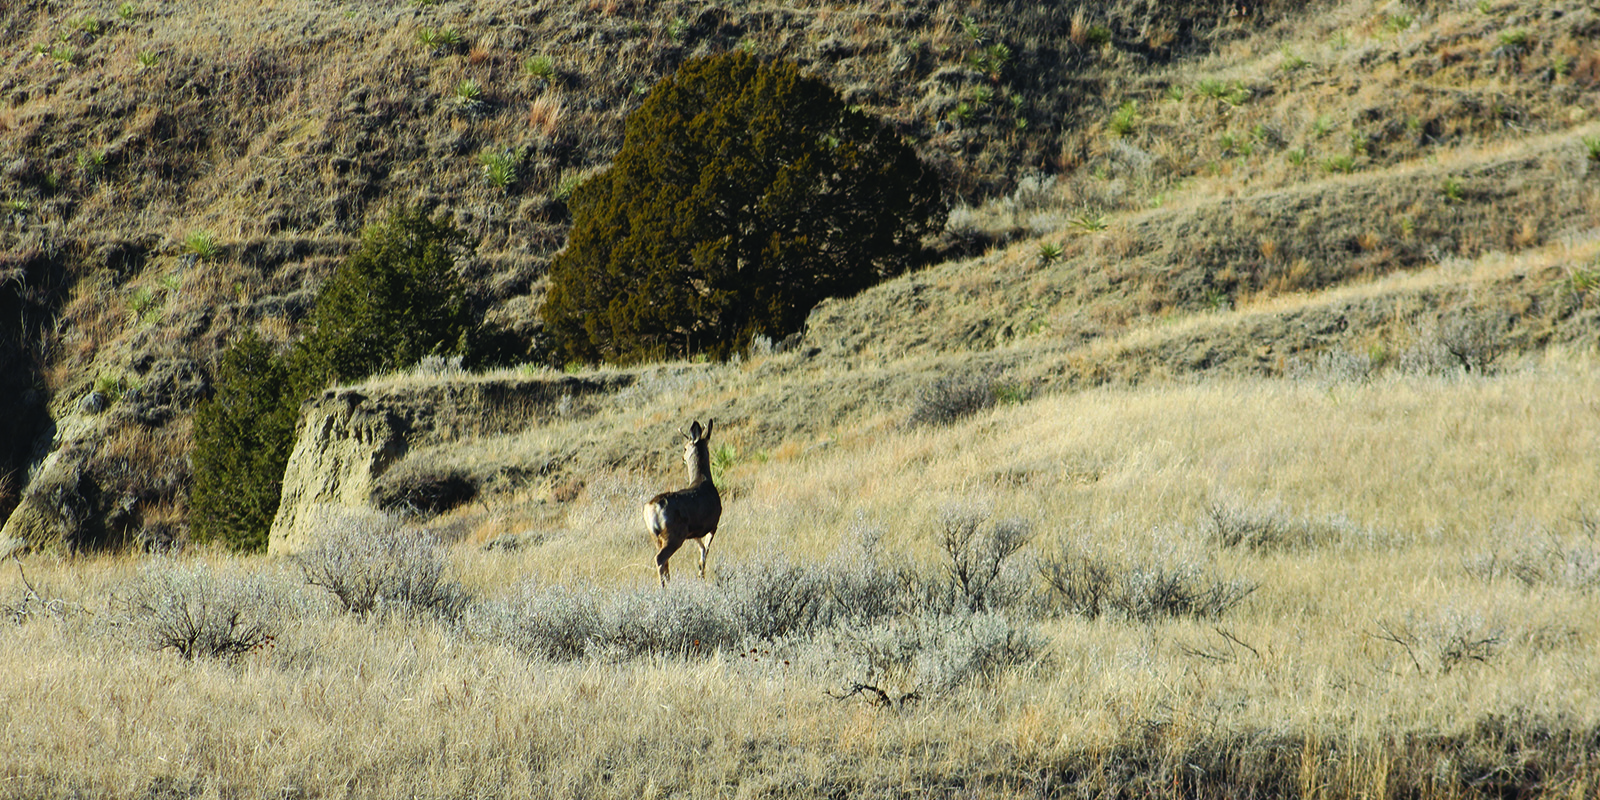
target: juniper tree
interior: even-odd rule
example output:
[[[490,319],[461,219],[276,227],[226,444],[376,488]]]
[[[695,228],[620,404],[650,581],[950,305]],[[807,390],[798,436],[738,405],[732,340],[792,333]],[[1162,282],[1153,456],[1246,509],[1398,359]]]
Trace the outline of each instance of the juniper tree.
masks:
[[[319,293],[307,336],[282,356],[277,354],[253,332],[246,332],[224,352],[216,377],[214,396],[200,405],[196,412],[193,455],[194,483],[191,500],[194,535],[199,541],[220,541],[243,552],[265,549],[272,520],[276,512],[301,402],[331,380],[356,381],[381,371],[411,366],[427,355],[472,355],[473,343],[479,339],[467,301],[465,286],[455,269],[457,257],[466,251],[465,238],[448,217],[430,218],[424,211],[401,210],[365,230],[361,247],[338,267]]]
[[[328,380],[354,381],[381,372],[414,365],[427,355],[469,355],[475,328],[464,283],[455,270],[457,260],[467,249],[466,238],[447,215],[433,220],[422,210],[402,209],[364,231],[361,247],[341,264],[320,291],[306,338],[299,345],[293,361],[301,388],[315,390]]]
[[[194,421],[193,484],[191,499],[193,535],[200,542],[218,541],[240,551],[258,551],[266,548],[268,531],[279,504],[280,484],[292,445],[298,405],[288,367],[254,331],[248,329],[223,352],[216,376],[214,394],[197,407]]]
[[[745,347],[756,333],[776,338],[799,330],[812,307],[823,298],[852,294],[911,267],[926,236],[943,226],[944,206],[939,179],[891,129],[846,104],[832,87],[787,63],[762,64],[747,53],[735,52],[690,60],[653,88],[627,122],[624,143],[612,165],[575,190],[568,201],[573,220],[568,246],[552,261],[550,288],[542,311],[548,333],[563,356],[581,360],[629,360],[704,352],[722,358]]]

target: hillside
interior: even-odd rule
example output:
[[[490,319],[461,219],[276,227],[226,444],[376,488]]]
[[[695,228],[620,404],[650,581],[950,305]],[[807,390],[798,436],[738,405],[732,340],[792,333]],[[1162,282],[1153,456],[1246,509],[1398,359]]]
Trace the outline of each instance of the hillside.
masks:
[[[1119,0],[1075,6],[1010,2],[275,2],[250,5],[16,0],[0,12],[0,409],[13,423],[0,429],[0,797],[245,797],[1591,797],[1600,784],[1600,504],[1600,14],[1588,0]],[[537,318],[546,267],[566,236],[565,192],[616,152],[623,119],[652,81],[691,55],[734,47],[798,61],[895,126],[949,182],[953,210],[922,268],[812,311],[804,335],[730,359],[619,366],[550,363]],[[239,555],[188,542],[190,421],[228,337],[249,326],[280,347],[298,337],[319,287],[369,223],[400,203],[451,212],[478,244],[463,270],[485,325],[511,331],[526,351],[514,364],[471,372],[439,360],[324,391],[304,404],[268,554]],[[716,419],[711,455],[725,510],[703,582],[686,547],[661,591],[638,504],[681,481],[680,433],[691,419]]]
[[[35,494],[56,512],[32,514],[9,535],[82,544],[168,541],[184,530],[189,415],[230,332],[252,325],[280,345],[292,341],[320,283],[378,209],[406,202],[451,212],[478,243],[466,272],[485,324],[516,331],[534,364],[543,358],[537,311],[545,267],[565,235],[564,191],[616,150],[622,121],[647,85],[689,55],[734,46],[800,61],[894,124],[946,177],[956,205],[938,251],[944,263],[814,314],[805,348],[833,370],[923,354],[979,358],[1029,384],[1068,386],[1215,370],[1277,375],[1334,347],[1402,350],[1425,328],[1494,339],[1497,353],[1593,339],[1593,264],[1587,248],[1599,203],[1593,177],[1600,17],[1582,3],[1360,3],[1297,11],[1289,3],[1213,4],[1197,1],[1058,9],[1030,4],[902,4],[859,8],[626,4],[282,4],[235,13],[202,6],[9,3],[0,24],[13,43],[0,84],[0,141],[9,155],[2,178],[8,408],[20,423],[5,433],[0,512]],[[1336,302],[1337,292],[1382,276],[1535,251],[1543,269],[1470,291],[1452,279]],[[1207,316],[1272,306],[1221,328]],[[508,158],[511,172],[493,180],[484,155]],[[900,398],[916,387],[888,377]]]

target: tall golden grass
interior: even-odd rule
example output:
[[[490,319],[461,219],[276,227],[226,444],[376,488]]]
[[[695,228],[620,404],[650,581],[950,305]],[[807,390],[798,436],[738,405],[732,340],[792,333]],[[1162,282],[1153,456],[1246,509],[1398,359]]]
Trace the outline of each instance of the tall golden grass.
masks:
[[[821,560],[863,527],[881,531],[886,548],[938,569],[934,531],[940,511],[957,506],[1030,521],[1039,555],[1065,545],[1131,562],[1200,569],[1260,584],[1241,606],[1217,619],[1045,618],[1032,622],[1050,641],[1039,660],[894,710],[844,695],[863,677],[818,641],[766,642],[753,651],[546,663],[440,622],[396,616],[364,621],[326,611],[307,612],[282,627],[273,646],[231,662],[180,660],[112,623],[143,558],[26,559],[0,576],[0,600],[32,613],[1,625],[0,796],[142,796],[157,790],[197,796],[457,796],[501,793],[574,796],[805,796],[832,792],[892,796],[965,791],[992,797],[1094,789],[1188,796],[1260,789],[1309,796],[1457,796],[1473,792],[1454,769],[1504,770],[1534,796],[1586,796],[1600,786],[1592,763],[1568,763],[1561,736],[1592,736],[1600,719],[1595,477],[1600,443],[1600,363],[1592,353],[1554,352],[1492,377],[1395,376],[1364,383],[1223,380],[1049,395],[983,412],[948,427],[905,429],[888,416],[836,432],[826,447],[738,457],[723,478],[731,498],[709,567],[713,575],[773,549],[803,560]],[[527,579],[624,592],[651,583],[651,553],[636,508],[662,481],[666,471],[597,473],[555,526],[511,552],[459,544],[451,560],[480,601],[508,595]],[[1226,547],[1215,535],[1219,507],[1311,532],[1290,546]],[[1525,581],[1491,569],[1497,559],[1538,558],[1556,545],[1575,555],[1568,572]],[[261,573],[292,586],[297,577],[284,562],[200,552],[186,555],[219,571]],[[22,567],[40,596],[67,604],[55,614],[25,602]]]

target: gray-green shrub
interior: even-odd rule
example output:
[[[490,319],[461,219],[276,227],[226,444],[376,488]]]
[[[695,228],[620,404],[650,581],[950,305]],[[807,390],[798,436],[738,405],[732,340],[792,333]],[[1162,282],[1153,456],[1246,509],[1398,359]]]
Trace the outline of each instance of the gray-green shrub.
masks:
[[[917,392],[907,423],[908,427],[947,425],[992,407],[997,403],[996,376],[992,370],[972,370],[944,375],[930,382]]]
[[[307,584],[330,591],[346,611],[363,616],[378,612],[427,613],[449,621],[459,618],[470,598],[464,587],[452,579],[445,549],[428,533],[403,525],[397,518],[386,515],[325,515],[322,533],[313,546],[293,557]]]
[[[272,642],[289,606],[283,589],[262,576],[219,573],[204,564],[177,564],[158,560],[144,568],[123,599],[129,623],[137,638],[155,650],[172,650],[189,661],[201,656],[224,659],[237,657]]]
[[[1092,618],[1110,615],[1137,622],[1148,622],[1165,618],[1188,617],[1207,619],[1219,617],[1238,605],[1258,588],[1257,584],[1241,579],[1226,579],[1213,576],[1200,566],[1192,564],[1176,565],[1123,563],[1070,546],[1065,546],[1038,562],[1038,572],[1047,586],[1046,596],[1058,612]]]

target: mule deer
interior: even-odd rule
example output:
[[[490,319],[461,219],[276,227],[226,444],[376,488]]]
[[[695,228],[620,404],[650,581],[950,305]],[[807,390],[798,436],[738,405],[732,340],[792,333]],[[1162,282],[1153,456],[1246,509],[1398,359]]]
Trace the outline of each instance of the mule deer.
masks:
[[[707,554],[715,535],[722,510],[719,494],[712,480],[708,444],[714,421],[709,419],[703,431],[698,421],[694,421],[686,435],[683,456],[691,480],[687,488],[661,493],[645,504],[643,508],[645,522],[658,547],[656,561],[660,585],[665,587],[669,578],[669,559],[686,540],[695,540],[700,550],[699,575],[704,580]]]

